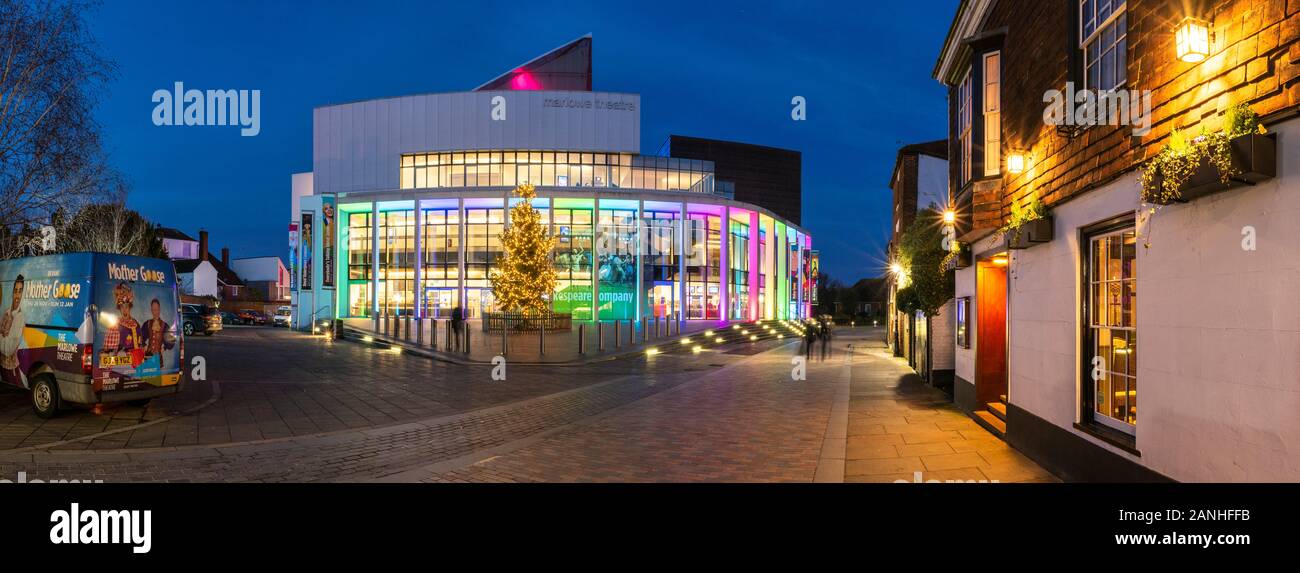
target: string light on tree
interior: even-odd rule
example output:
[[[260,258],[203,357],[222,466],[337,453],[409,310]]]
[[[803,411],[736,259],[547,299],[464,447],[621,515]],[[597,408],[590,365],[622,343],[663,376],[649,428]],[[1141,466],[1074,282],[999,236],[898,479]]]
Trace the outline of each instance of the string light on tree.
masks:
[[[547,314],[550,310],[548,299],[556,286],[556,275],[550,257],[556,240],[542,223],[540,213],[534,209],[531,202],[536,197],[533,185],[524,184],[515,188],[514,194],[522,199],[510,209],[510,224],[500,235],[504,255],[497,270],[489,277],[497,302],[504,311],[536,315]]]

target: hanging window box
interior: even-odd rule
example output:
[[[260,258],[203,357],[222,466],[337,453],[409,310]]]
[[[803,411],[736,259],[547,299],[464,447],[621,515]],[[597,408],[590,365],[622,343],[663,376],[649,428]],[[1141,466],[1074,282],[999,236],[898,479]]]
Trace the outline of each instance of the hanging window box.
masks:
[[[1232,163],[1228,178],[1223,176],[1221,168],[1214,163],[1208,154],[1202,154],[1186,179],[1178,188],[1176,193],[1159,191],[1165,187],[1166,175],[1162,170],[1156,170],[1151,176],[1148,184],[1144,186],[1144,200],[1161,205],[1189,202],[1208,195],[1247,185],[1252,185],[1276,177],[1276,140],[1273,134],[1248,133],[1231,138],[1227,143],[1227,158]]]
[[[957,270],[970,267],[972,263],[972,258],[969,245],[964,243],[958,243],[958,249],[949,253],[944,259],[943,270]]]
[[[1005,230],[1005,245],[1007,249],[1018,250],[1030,248],[1035,245],[1048,242],[1052,240],[1054,232],[1053,218],[1049,216],[1025,222],[1017,228]]]

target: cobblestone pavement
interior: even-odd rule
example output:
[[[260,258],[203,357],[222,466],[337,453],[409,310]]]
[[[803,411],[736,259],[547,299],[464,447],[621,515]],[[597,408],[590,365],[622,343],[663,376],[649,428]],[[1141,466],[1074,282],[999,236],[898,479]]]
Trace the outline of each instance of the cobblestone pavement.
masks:
[[[26,471],[28,478],[122,481],[772,481],[792,482],[899,479],[919,463],[927,478],[979,474],[996,480],[1052,478],[979,428],[927,388],[915,383],[904,367],[863,336],[846,335],[830,358],[809,364],[807,381],[791,381],[791,358],[798,353],[795,343],[740,344],[699,354],[671,353],[569,369],[554,367],[511,367],[507,381],[488,382],[488,368],[443,365],[347,343],[320,350],[317,359],[356,352],[349,371],[333,383],[359,387],[340,395],[362,401],[368,384],[389,407],[372,407],[353,422],[372,426],[237,443],[70,451],[59,449],[0,453],[0,478]],[[247,401],[268,400],[277,413],[297,406],[305,416],[337,416],[344,409],[302,408],[300,398],[279,396],[264,381],[236,377],[222,383],[222,398],[193,419],[220,404],[228,422],[227,386],[249,385]],[[327,374],[307,365],[312,359],[310,351],[284,358],[293,374],[275,384],[303,384],[302,394],[319,393],[313,384],[330,385]],[[405,384],[441,385],[441,390],[420,392]],[[851,361],[846,345],[858,346]],[[411,421],[382,422],[410,415]]]
[[[187,338],[187,356],[204,356],[208,381],[188,382],[180,395],[157,399],[146,408],[112,405],[97,413],[85,407],[73,407],[49,421],[33,415],[27,393],[17,388],[0,388],[0,450],[50,446],[62,450],[145,448],[216,444],[301,436],[330,431],[366,428],[472,410],[565,390],[591,383],[593,378],[566,376],[536,369],[512,368],[510,384],[490,384],[491,367],[458,366],[398,355],[357,344],[329,341],[269,327],[229,327],[214,336]],[[634,371],[627,363],[617,362],[591,366],[585,371],[601,377]],[[218,391],[220,398],[190,415],[175,415],[206,403]]]
[[[1054,477],[981,428],[953,406],[942,392],[924,385],[905,364],[891,356],[875,334],[868,336],[839,336],[830,357],[809,364],[807,381],[792,382],[790,358],[798,353],[794,346],[756,356],[735,368],[642,400],[600,418],[580,423],[506,453],[490,453],[457,468],[445,468],[420,478],[426,481],[772,481],[776,482],[934,480],[1054,481]]]

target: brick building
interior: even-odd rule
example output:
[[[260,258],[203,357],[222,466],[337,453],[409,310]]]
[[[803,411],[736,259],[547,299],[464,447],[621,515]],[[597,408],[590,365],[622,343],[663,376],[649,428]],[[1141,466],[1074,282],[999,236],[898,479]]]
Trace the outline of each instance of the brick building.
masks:
[[[901,237],[917,218],[919,212],[926,209],[942,210],[949,204],[948,181],[947,140],[938,140],[906,145],[898,149],[889,184],[892,194],[892,218],[891,237],[887,247],[889,261],[896,261]],[[896,295],[899,287],[897,274],[890,274],[888,290],[888,341],[896,356],[905,357],[924,379],[937,386],[947,389],[951,388],[953,373],[953,348],[945,342],[952,337],[951,322],[942,317],[927,317],[920,313],[911,314],[899,311],[896,304]],[[940,311],[945,316],[948,311],[946,307]]]
[[[949,88],[951,188],[959,238],[971,256],[956,273],[956,401],[1017,448],[1060,475],[1075,479],[1214,481],[1300,480],[1300,326],[1300,252],[1291,247],[1300,235],[1300,155],[1293,151],[1300,141],[1300,0],[1235,0],[1171,2],[1151,0],[962,0],[933,73]],[[1160,207],[1144,201],[1143,172],[1171,142],[1176,149],[1197,149],[1198,137],[1224,133],[1237,105],[1257,113],[1266,134],[1237,135],[1227,155],[1238,169],[1227,183],[1214,165],[1201,162],[1173,202]],[[1088,99],[1129,95],[1128,111],[1102,123]],[[1064,117],[1051,107],[1065,93],[1076,107]],[[1014,222],[1030,222],[1008,233],[998,229]]]

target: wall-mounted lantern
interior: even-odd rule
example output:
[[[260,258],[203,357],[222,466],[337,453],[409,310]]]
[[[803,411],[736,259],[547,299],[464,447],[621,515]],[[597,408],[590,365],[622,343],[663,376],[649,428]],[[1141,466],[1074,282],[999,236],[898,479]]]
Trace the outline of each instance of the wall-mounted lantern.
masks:
[[[1025,154],[1018,152],[1009,153],[1007,160],[1007,172],[1014,174],[1019,174],[1024,172],[1027,160]]]
[[[1198,18],[1186,17],[1178,26],[1175,31],[1177,56],[1179,60],[1189,63],[1197,63],[1203,61],[1209,56],[1210,42],[1209,22]]]

